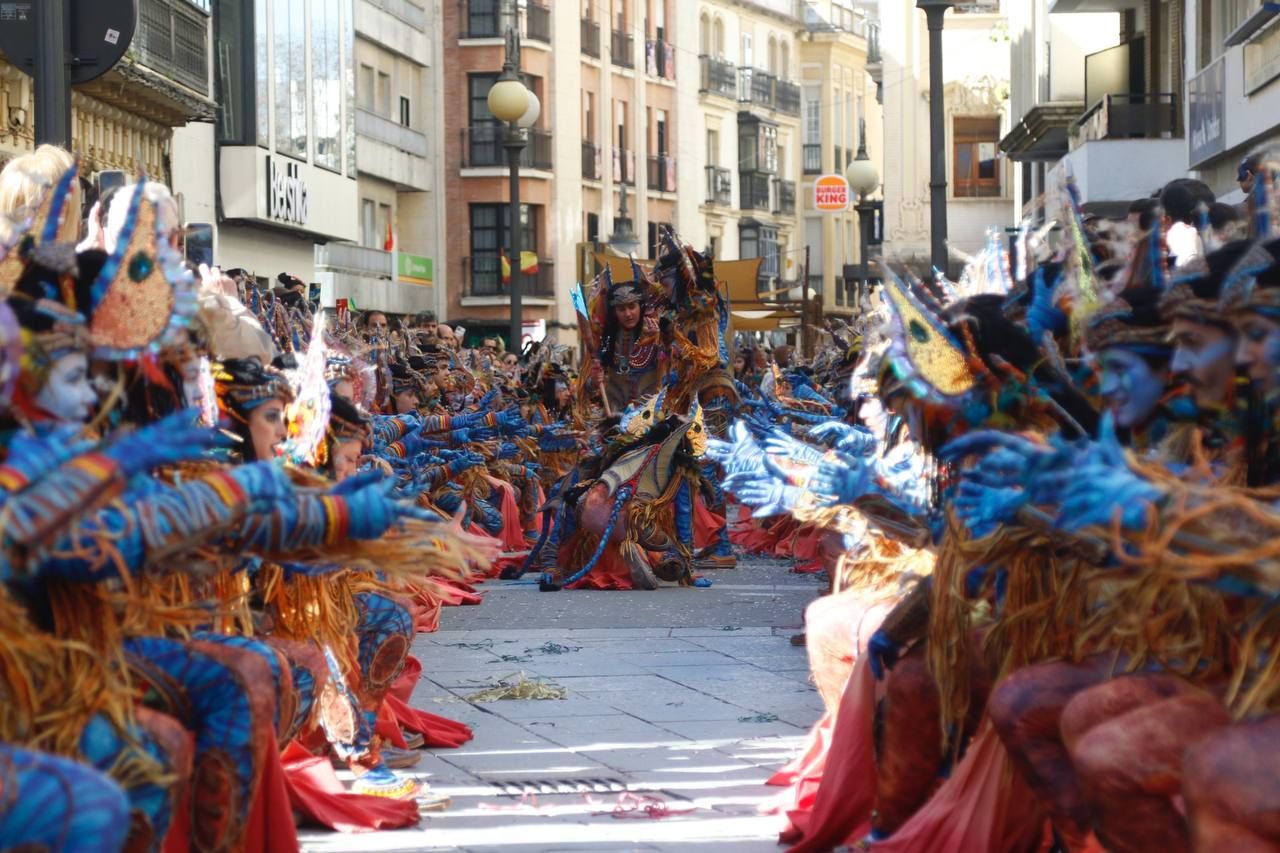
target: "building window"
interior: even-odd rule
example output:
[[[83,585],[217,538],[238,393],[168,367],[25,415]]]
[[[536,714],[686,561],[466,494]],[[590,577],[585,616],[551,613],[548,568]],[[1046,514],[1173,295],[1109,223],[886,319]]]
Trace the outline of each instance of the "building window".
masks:
[[[468,75],[469,85],[469,122],[472,126],[497,122],[489,110],[487,102],[488,93],[497,79],[497,74],[486,73],[482,74],[472,74]]]
[[[342,103],[343,83],[340,46],[342,37],[341,0],[311,0],[310,9],[312,72],[311,84],[313,133],[315,146],[314,161],[316,165],[335,171],[341,171],[343,144],[342,121]]]
[[[372,66],[365,64],[360,64],[358,72],[359,107],[373,112],[375,103],[375,72]]]
[[[597,135],[596,126],[595,92],[583,91],[583,134],[585,142],[594,143]]]
[[[306,0],[276,0],[273,6],[273,24],[275,67],[275,132],[276,148],[280,153],[305,159],[307,155],[308,132],[307,125],[307,94],[308,90],[306,61]]]
[[[777,138],[777,129],[775,125],[751,121],[739,121],[739,171],[776,173],[778,161]]]
[[[378,204],[378,234],[376,238],[375,248],[387,250],[387,239],[393,226],[392,207],[387,204]]]
[[[377,210],[375,202],[369,199],[361,199],[361,245],[367,248],[374,248],[380,246],[376,220]]]
[[[714,19],[713,30],[713,43],[714,53],[717,58],[721,59],[725,59],[725,27],[723,19],[719,16]]]
[[[757,292],[763,292],[772,288],[779,274],[778,229],[764,226],[749,219],[739,226],[740,240],[739,257],[743,259],[756,258],[763,258],[759,270],[757,284]]]
[[[391,82],[390,75],[379,71],[377,78],[377,111],[379,115],[385,118],[389,118],[391,114]]]
[[[586,215],[585,238],[586,242],[595,243],[599,241],[599,213],[588,212]]]
[[[953,121],[953,181],[955,197],[999,197],[1001,193],[1000,164],[998,157],[998,143],[1000,135],[1000,119],[996,117],[956,117]]]
[[[510,217],[508,204],[470,204],[471,242],[471,291],[473,295],[495,294],[502,291],[501,272],[501,257],[506,252],[510,242],[508,232]],[[537,251],[535,222],[537,217],[531,205],[521,205],[521,232],[520,239],[522,251]]]
[[[245,138],[251,133],[246,124],[252,117],[246,113],[253,108],[252,81],[246,81],[248,69],[242,61],[215,62],[218,142],[235,144],[249,144],[253,141]],[[216,55],[220,57],[240,56],[252,25],[244,18],[245,9],[242,4],[225,4],[228,8],[221,10],[214,22],[214,36]],[[257,45],[247,45],[262,57],[266,55],[266,28],[264,19],[260,25],[254,26]],[[261,125],[262,144],[266,144],[269,127],[263,115]],[[265,91],[257,93],[258,106],[265,109],[268,102]],[[265,67],[265,58],[258,61]],[[264,77],[258,76],[258,81],[264,81]]]
[[[399,121],[402,126],[407,127],[411,127],[411,110],[409,97],[400,96],[399,101]]]
[[[711,55],[712,45],[710,23],[709,16],[704,12],[700,15],[699,26],[699,44],[701,55]]]
[[[720,146],[719,131],[716,129],[708,129],[706,132],[706,154],[707,164],[711,166],[720,166]]]

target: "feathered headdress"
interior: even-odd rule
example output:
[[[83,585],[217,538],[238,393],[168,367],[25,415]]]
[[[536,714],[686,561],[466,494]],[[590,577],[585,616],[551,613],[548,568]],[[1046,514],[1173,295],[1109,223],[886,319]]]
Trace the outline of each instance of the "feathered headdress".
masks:
[[[91,287],[90,336],[97,357],[118,360],[129,360],[158,349],[168,333],[184,326],[198,311],[194,280],[184,265],[182,255],[169,245],[168,235],[162,233],[156,203],[146,197],[145,179],[131,188],[128,210],[113,253],[109,256]]]

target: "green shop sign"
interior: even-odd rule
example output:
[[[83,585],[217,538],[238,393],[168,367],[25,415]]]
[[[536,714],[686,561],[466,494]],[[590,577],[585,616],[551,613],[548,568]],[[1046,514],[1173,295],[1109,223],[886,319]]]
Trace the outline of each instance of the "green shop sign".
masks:
[[[412,284],[425,285],[433,285],[433,263],[432,258],[401,252],[398,255],[398,265],[397,276],[399,280]]]

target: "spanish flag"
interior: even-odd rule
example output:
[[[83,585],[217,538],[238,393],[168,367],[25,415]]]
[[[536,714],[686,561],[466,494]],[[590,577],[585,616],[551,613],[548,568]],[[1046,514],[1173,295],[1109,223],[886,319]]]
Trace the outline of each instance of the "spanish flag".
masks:
[[[527,276],[536,274],[539,269],[538,256],[536,252],[532,251],[521,251],[521,273]],[[503,283],[509,283],[511,276],[511,269],[509,260],[503,251],[501,254],[501,274]]]

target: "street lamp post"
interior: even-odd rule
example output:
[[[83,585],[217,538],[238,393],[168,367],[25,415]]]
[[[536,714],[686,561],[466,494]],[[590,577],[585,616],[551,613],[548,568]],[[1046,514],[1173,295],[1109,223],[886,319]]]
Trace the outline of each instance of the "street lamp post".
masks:
[[[954,5],[953,0],[916,0],[916,7],[926,12],[929,37],[929,53],[930,75],[929,82],[931,169],[930,179],[931,233],[931,265],[945,275],[947,270],[946,159],[945,143],[942,32],[945,12]]]
[[[626,184],[621,184],[620,189],[620,198],[619,209],[615,218],[614,229],[608,240],[609,245],[622,256],[631,258],[640,246],[639,239],[634,232],[631,219],[628,214],[627,203],[627,191]]]
[[[877,169],[867,154],[865,135],[865,122],[859,121],[859,146],[855,159],[846,167],[845,176],[851,190],[858,194],[858,201],[855,207],[858,215],[860,243],[859,264],[859,279],[856,306],[860,313],[863,306],[863,299],[867,295],[869,274],[868,257],[870,238],[870,229],[877,205],[868,198],[879,188],[880,177]]]
[[[519,76],[519,37],[513,22],[507,29],[504,62],[501,74],[488,93],[487,101],[490,112],[499,120],[508,124],[504,147],[508,154],[510,189],[509,230],[510,308],[509,350],[519,354],[522,342],[522,309],[520,219],[519,180],[519,161],[526,144],[524,129],[530,127],[537,119],[540,112],[540,103],[534,94],[525,87]]]

